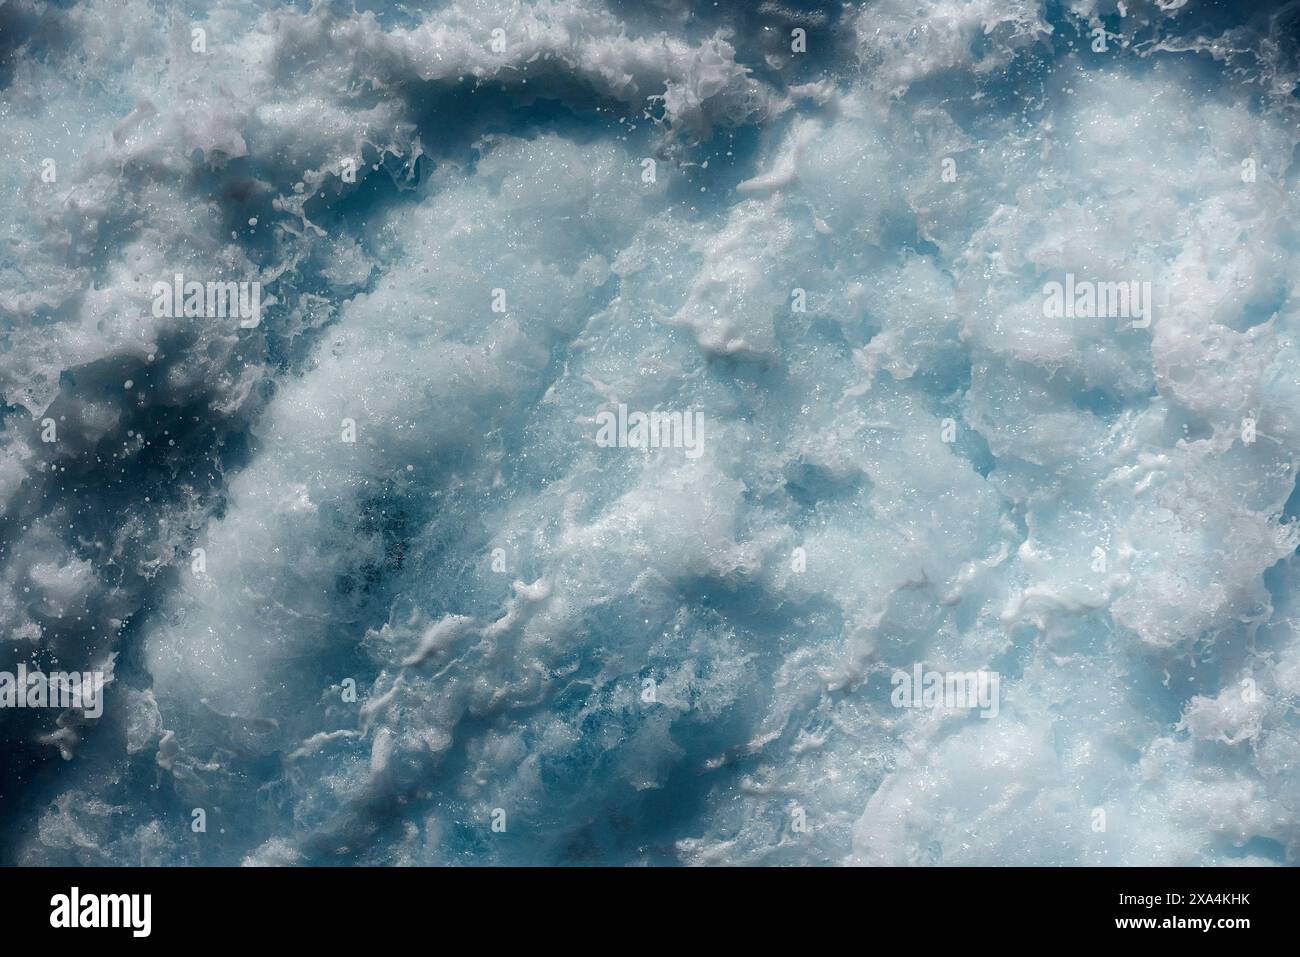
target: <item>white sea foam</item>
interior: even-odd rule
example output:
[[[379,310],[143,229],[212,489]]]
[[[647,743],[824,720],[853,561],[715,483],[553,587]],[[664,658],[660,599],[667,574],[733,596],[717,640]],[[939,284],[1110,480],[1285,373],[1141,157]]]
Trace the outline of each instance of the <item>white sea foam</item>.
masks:
[[[6,165],[0,385],[11,408],[0,432],[0,498],[15,530],[0,561],[0,606],[13,648],[54,651],[73,669],[128,645],[130,668],[107,689],[103,733],[48,738],[72,757],[13,854],[26,863],[588,862],[1181,864],[1294,861],[1299,849],[1294,705],[1300,686],[1293,507],[1300,408],[1294,115],[1272,97],[1287,89],[1283,58],[1261,52],[1254,75],[1172,51],[1198,45],[1196,22],[1149,10],[1164,45],[1087,60],[1088,22],[1105,4],[876,3],[818,23],[807,74],[741,10],[710,11],[693,25],[676,4],[654,25],[622,5],[556,0],[525,7],[459,2],[422,16],[216,5],[203,16],[208,54],[192,59],[190,24],[136,1],[44,11],[37,54],[15,57],[0,111],[17,162]],[[151,285],[176,273],[265,289],[257,329],[151,311]],[[1042,286],[1065,276],[1150,281],[1155,301],[1150,329],[1114,316],[1043,315]],[[701,409],[707,429],[698,453],[595,445],[595,413]],[[890,674],[925,671],[999,674],[998,714],[890,706]],[[139,763],[170,777],[177,806],[153,819],[127,784]],[[1277,25],[1266,18],[1231,37],[1232,64]],[[205,840],[188,840],[191,808],[210,809]],[[40,182],[43,157],[58,158],[58,182]],[[490,829],[504,808],[510,840]]]

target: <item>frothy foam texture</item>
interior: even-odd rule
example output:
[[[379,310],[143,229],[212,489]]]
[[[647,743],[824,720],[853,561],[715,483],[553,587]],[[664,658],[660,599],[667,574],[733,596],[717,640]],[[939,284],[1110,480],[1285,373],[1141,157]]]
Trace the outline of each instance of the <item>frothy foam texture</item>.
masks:
[[[1295,8],[1200,9],[1198,4],[886,2],[805,11],[741,3],[457,2],[423,14],[398,5],[213,3],[200,14],[140,0],[0,5],[0,119],[14,160],[0,165],[5,254],[0,257],[0,454],[2,670],[103,673],[102,711],[0,708],[0,733],[15,768],[58,767],[4,787],[5,862],[32,864],[1277,864],[1300,857],[1299,586],[1300,322]]]

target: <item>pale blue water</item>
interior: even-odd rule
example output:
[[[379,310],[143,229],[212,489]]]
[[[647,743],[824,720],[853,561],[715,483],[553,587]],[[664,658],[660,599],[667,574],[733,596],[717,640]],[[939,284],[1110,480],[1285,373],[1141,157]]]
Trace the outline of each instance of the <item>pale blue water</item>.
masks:
[[[1298,5],[934,0],[833,5],[568,0],[415,4],[6,0],[0,7],[0,668],[103,670],[111,679],[98,720],[73,710],[0,708],[0,861],[31,864],[1284,864],[1300,856],[1300,618],[1296,477],[1300,424]],[[155,315],[155,282],[259,282],[261,319]],[[895,707],[892,677],[923,671],[996,674],[997,708]],[[1045,315],[1045,285],[1080,282],[1150,284],[1144,314]],[[698,416],[697,442],[597,444],[599,413],[629,410]]]

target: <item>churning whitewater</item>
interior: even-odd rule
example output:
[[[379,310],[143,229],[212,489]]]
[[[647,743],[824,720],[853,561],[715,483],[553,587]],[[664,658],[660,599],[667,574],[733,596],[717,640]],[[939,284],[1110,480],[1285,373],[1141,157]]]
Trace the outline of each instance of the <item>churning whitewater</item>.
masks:
[[[0,672],[13,677],[0,706],[0,864],[458,864],[1275,865],[1300,860],[1300,109],[1300,4],[1055,0],[369,2],[0,0]],[[31,675],[78,674],[95,701],[32,692]]]

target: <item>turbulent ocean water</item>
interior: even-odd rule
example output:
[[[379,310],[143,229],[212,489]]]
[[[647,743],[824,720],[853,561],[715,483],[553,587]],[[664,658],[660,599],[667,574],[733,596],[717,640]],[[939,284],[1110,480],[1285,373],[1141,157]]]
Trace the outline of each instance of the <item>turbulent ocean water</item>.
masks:
[[[1277,865],[1300,859],[1300,217],[1300,4],[1127,0],[878,0],[862,3],[562,0],[427,3],[0,0],[0,672],[99,674],[101,707],[39,705],[12,682],[0,713],[0,864]],[[976,676],[973,699],[926,697],[927,676]]]

